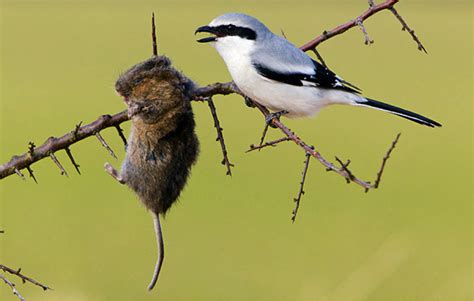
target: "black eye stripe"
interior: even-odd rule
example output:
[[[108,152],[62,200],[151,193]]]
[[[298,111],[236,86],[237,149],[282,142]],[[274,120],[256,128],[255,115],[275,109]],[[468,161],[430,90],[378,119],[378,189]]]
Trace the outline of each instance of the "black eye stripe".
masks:
[[[252,40],[256,40],[257,36],[257,33],[253,30],[249,28],[245,27],[236,26],[231,24],[227,25],[221,25],[214,28],[215,31],[218,36],[238,36],[242,38]]]

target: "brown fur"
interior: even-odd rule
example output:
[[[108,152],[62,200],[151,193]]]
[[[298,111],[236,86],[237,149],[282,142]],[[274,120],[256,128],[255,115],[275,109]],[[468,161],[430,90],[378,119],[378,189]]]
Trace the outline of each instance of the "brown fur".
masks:
[[[116,91],[123,97],[128,107],[128,113],[132,120],[132,126],[125,159],[120,173],[107,163],[105,167],[106,171],[119,182],[128,186],[136,193],[141,201],[153,214],[158,250],[158,258],[152,279],[148,287],[149,291],[155,286],[164,260],[164,245],[159,214],[165,214],[179,196],[186,183],[190,169],[197,157],[198,153],[199,143],[194,131],[195,123],[190,101],[190,94],[195,84],[171,66],[169,59],[163,56],[157,56],[136,65],[120,76],[116,83]]]
[[[132,117],[132,128],[126,158],[122,166],[121,176],[126,185],[133,189],[147,208],[157,214],[166,212],[178,197],[186,182],[190,168],[195,161],[198,153],[198,140],[194,132],[195,123],[189,97],[190,91],[193,87],[193,83],[179,72],[171,67],[170,60],[163,56],[159,56],[150,59],[133,67],[121,76],[116,83],[116,91],[123,96],[129,108],[129,113],[136,110],[140,112]]]

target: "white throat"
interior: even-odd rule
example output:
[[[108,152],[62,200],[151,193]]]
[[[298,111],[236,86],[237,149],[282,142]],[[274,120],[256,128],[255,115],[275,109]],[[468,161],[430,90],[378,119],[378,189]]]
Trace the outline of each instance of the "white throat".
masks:
[[[241,38],[236,36],[228,36],[224,37],[218,38],[217,42],[213,43],[213,45],[216,49],[225,62],[230,73],[237,85],[245,78],[247,73],[251,70],[251,54],[255,48],[255,41]]]

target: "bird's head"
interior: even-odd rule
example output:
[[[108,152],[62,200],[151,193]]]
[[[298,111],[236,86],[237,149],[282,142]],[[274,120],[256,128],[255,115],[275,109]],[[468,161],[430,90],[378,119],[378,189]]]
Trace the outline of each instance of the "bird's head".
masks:
[[[270,32],[266,26],[254,17],[239,13],[229,13],[220,16],[211,21],[208,25],[199,27],[195,32],[195,34],[203,32],[211,34],[211,36],[199,39],[198,42],[203,43],[210,43],[217,48],[218,52],[225,51],[243,51],[247,48],[251,47],[256,43],[263,39]]]

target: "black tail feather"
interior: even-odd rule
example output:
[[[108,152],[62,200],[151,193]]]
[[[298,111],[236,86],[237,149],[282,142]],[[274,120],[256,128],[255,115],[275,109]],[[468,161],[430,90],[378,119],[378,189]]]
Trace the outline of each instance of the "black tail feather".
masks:
[[[401,117],[408,119],[417,123],[431,127],[439,127],[443,126],[440,123],[418,114],[401,108],[372,99],[366,99],[367,101],[356,102],[358,105],[371,107],[394,114]]]

